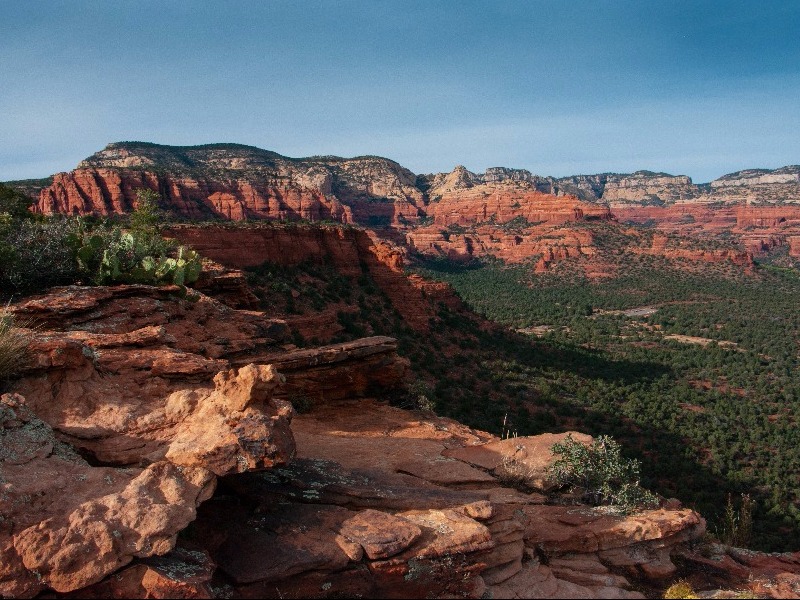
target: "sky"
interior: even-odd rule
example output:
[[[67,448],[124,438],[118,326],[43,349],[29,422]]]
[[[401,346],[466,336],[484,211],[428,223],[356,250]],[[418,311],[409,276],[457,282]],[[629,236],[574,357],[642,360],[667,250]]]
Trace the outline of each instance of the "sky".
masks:
[[[478,172],[493,166],[525,168],[537,174],[557,176],[645,169],[688,175],[700,183],[743,168],[771,168],[800,163],[800,1],[611,0],[529,1],[369,0],[168,1],[0,0],[0,180],[42,177],[71,168],[112,141],[134,140],[179,145],[236,141],[296,157],[315,155],[382,155],[418,173],[449,171],[458,163]]]

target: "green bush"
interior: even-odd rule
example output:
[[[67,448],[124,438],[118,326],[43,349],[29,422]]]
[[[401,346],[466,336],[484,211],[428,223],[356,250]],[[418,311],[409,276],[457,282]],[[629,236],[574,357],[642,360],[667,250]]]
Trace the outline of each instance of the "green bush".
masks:
[[[0,286],[4,293],[29,293],[52,286],[72,283],[80,277],[80,269],[75,257],[74,239],[80,234],[81,226],[76,219],[62,219],[43,222],[13,219],[7,222],[0,232]]]
[[[600,436],[587,445],[577,442],[568,434],[564,441],[553,445],[552,452],[560,457],[550,466],[550,473],[554,481],[561,487],[568,487],[571,491],[579,493],[584,501],[594,505],[604,504],[617,506],[625,511],[646,508],[655,508],[659,503],[655,495],[641,487],[639,483],[639,462],[633,459],[625,459],[621,454],[621,446],[610,436]]]
[[[158,224],[163,220],[164,216],[158,205],[159,196],[155,191],[146,188],[136,189],[136,206],[129,218],[129,224],[132,231],[153,235],[157,233]]]

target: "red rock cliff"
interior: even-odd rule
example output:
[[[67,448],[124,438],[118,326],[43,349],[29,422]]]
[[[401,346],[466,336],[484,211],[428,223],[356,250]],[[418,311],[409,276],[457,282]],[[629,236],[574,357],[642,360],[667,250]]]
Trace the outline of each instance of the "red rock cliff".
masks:
[[[219,226],[204,227],[184,225],[165,230],[165,234],[191,246],[203,255],[229,267],[241,269],[260,265],[265,262],[286,266],[294,266],[309,260],[318,264],[331,264],[341,274],[355,279],[366,271],[387,295],[395,308],[411,326],[418,330],[426,330],[436,311],[435,304],[429,299],[433,296],[438,301],[459,304],[450,288],[427,283],[418,278],[408,278],[404,272],[404,250],[364,230],[332,226],[270,225],[242,228]]]

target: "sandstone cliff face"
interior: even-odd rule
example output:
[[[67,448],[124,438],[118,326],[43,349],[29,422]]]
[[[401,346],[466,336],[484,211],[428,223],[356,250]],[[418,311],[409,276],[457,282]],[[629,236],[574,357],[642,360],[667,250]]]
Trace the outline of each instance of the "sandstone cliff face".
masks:
[[[330,264],[342,275],[354,279],[367,271],[410,326],[420,331],[426,330],[435,314],[435,305],[429,301],[427,294],[435,290],[438,300],[457,305],[456,297],[447,286],[431,287],[416,280],[409,280],[404,273],[404,250],[368,231],[331,226],[273,225],[247,228],[197,227],[187,225],[169,228],[164,234],[190,246],[203,255],[229,267],[238,269],[257,266],[265,262],[286,266],[296,266],[306,261],[311,261],[317,264]]]
[[[75,171],[54,175],[52,182],[41,190],[34,210],[44,213],[116,215],[135,209],[135,190],[144,187],[158,191],[165,209],[182,220],[286,220],[331,221],[368,227],[418,253],[461,259],[490,255],[515,262],[536,258],[539,272],[562,258],[589,258],[583,263],[587,271],[603,272],[602,257],[587,233],[561,230],[566,224],[597,220],[648,224],[670,234],[711,238],[725,232],[730,242],[729,256],[742,250],[761,255],[791,244],[788,238],[800,235],[796,206],[800,203],[800,167],[773,170],[751,170],[727,175],[709,184],[696,185],[688,177],[641,171],[631,174],[584,175],[560,178],[542,177],[525,170],[496,167],[476,174],[459,165],[451,173],[417,176],[392,161],[377,157],[292,159],[256,148],[231,144],[186,147],[172,147],[141,143],[114,143],[79,164]],[[702,262],[717,255],[684,252],[681,257]]]
[[[512,262],[520,262],[537,255],[549,257],[550,262],[562,258],[594,255],[595,251],[590,232],[570,229],[569,224],[611,220],[612,215],[606,207],[581,201],[571,196],[558,197],[531,189],[526,175],[512,176],[496,168],[488,184],[463,170],[434,182],[429,192],[435,201],[428,206],[427,215],[432,224],[418,227],[405,233],[407,244],[412,250],[421,254],[442,255],[454,260],[466,260],[486,256],[493,256]]]
[[[640,171],[630,174],[609,173],[592,175],[579,175],[557,178],[534,175],[526,170],[510,169],[499,167],[487,169],[483,174],[469,172],[464,166],[458,166],[450,173],[423,176],[430,187],[430,197],[459,189],[467,189],[478,185],[514,182],[532,191],[561,196],[574,196],[585,202],[603,203],[612,207],[629,205],[638,206],[658,206],[683,201],[757,204],[796,203],[800,201],[800,166],[790,166],[770,171],[761,169],[743,171],[725,175],[709,184],[696,184],[687,176]]]
[[[789,166],[774,170],[755,169],[742,171],[726,175],[710,183],[713,197],[724,198],[729,201],[742,202],[749,204],[800,203],[800,166]]]
[[[129,212],[135,206],[135,190],[144,187],[160,192],[163,206],[178,217],[193,220],[215,218],[234,220],[260,219],[277,220],[305,219],[313,221],[330,220],[346,223],[371,220],[387,225],[416,220],[423,196],[415,186],[416,176],[392,161],[374,156],[347,160],[330,157],[291,159],[252,147],[233,145],[219,145],[188,147],[172,147],[149,144],[123,143],[111,145],[82,162],[74,172],[56,174],[52,185],[41,191],[35,209],[42,214],[88,214],[109,215]]]

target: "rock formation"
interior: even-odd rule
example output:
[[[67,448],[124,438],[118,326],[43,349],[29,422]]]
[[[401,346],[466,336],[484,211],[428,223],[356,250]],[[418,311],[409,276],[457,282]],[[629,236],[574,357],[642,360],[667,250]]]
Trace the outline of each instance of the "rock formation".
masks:
[[[252,147],[230,144],[189,147],[172,147],[141,143],[112,144],[82,162],[74,172],[56,174],[51,185],[41,191],[36,210],[45,213],[114,215],[128,212],[136,207],[135,190],[143,187],[158,191],[166,208],[174,215],[188,219],[220,218],[234,220],[261,219],[283,219],[330,220],[346,223],[374,218],[388,224],[417,219],[417,205],[422,203],[422,194],[415,186],[415,176],[392,161],[377,157],[364,157],[348,160],[331,157],[291,159]]]
[[[410,326],[420,331],[427,330],[431,318],[435,318],[435,303],[428,302],[430,298],[450,304],[457,304],[458,300],[448,286],[426,282],[418,278],[408,278],[404,272],[406,251],[402,248],[365,230],[325,225],[320,226],[264,224],[256,227],[243,228],[215,226],[211,235],[207,227],[186,225],[175,226],[165,230],[164,234],[192,247],[204,256],[230,267],[238,269],[258,266],[266,262],[277,265],[293,267],[308,261],[318,264],[330,264],[342,275],[354,280],[367,271]],[[301,324],[293,322],[304,333],[325,325],[314,320],[308,329]]]
[[[299,353],[280,343],[288,332],[284,323],[266,318],[260,313],[234,310],[198,292],[188,297],[175,287],[120,286],[109,288],[67,287],[13,305],[14,313],[37,326],[30,357],[13,394],[3,395],[0,466],[3,485],[0,542],[3,552],[0,586],[1,595],[28,597],[47,587],[63,593],[90,585],[135,559],[164,554],[175,546],[177,533],[194,520],[197,505],[211,496],[217,477],[286,464],[296,453],[290,425],[293,407],[275,391],[287,381],[271,364],[254,363],[260,353],[270,352],[275,363],[281,361],[290,377],[305,367],[309,378],[331,379],[340,395],[351,396],[401,381],[408,364],[396,357],[391,340],[381,339]]]
[[[415,253],[464,260],[491,255],[512,262],[533,260],[540,273],[562,259],[578,259],[588,274],[604,275],[613,266],[591,223],[644,226],[692,240],[714,240],[720,252],[695,248],[665,257],[692,261],[729,260],[747,267],[753,260],[743,255],[762,256],[790,247],[789,257],[796,255],[800,233],[800,167],[790,166],[775,170],[751,170],[728,174],[708,184],[694,184],[689,177],[642,171],[631,174],[582,175],[560,178],[540,176],[525,170],[496,167],[479,174],[458,166],[451,172],[417,176],[390,160],[377,157],[338,158],[334,157],[288,158],[272,152],[234,144],[176,147],[136,142],[114,143],[80,163],[74,171],[54,175],[50,180],[13,182],[18,188],[39,193],[34,208],[39,213],[118,215],[135,209],[137,188],[149,188],[159,193],[163,210],[179,220],[285,220],[330,221],[361,226],[378,231],[380,236]],[[629,251],[642,253],[636,244]]]
[[[447,419],[390,407],[381,396],[403,381],[409,364],[397,356],[394,339],[383,337],[299,350],[288,344],[287,325],[260,312],[234,309],[204,294],[172,287],[126,286],[91,288],[72,286],[20,301],[10,309],[37,327],[30,358],[13,391],[0,399],[0,551],[0,596],[32,597],[40,593],[68,597],[638,597],[661,590],[680,574],[674,558],[694,566],[703,589],[746,585],[758,590],[792,589],[800,560],[718,548],[716,563],[693,551],[706,528],[701,516],[672,500],[653,510],[628,515],[582,505],[556,492],[546,469],[553,459],[550,449],[564,434],[502,440]],[[393,257],[359,230],[346,242],[334,231],[297,238],[295,261],[339,240],[341,253],[361,263],[373,251],[375,263],[392,272]],[[246,230],[254,247],[287,229]],[[208,275],[208,283],[231,274],[220,268]],[[438,301],[432,288],[417,303]],[[511,464],[524,474],[524,480],[508,476]],[[427,290],[423,281],[412,281],[409,289]],[[302,414],[296,414],[289,403],[302,401]],[[587,444],[590,437],[572,434]],[[196,228],[181,229],[189,237]]]

